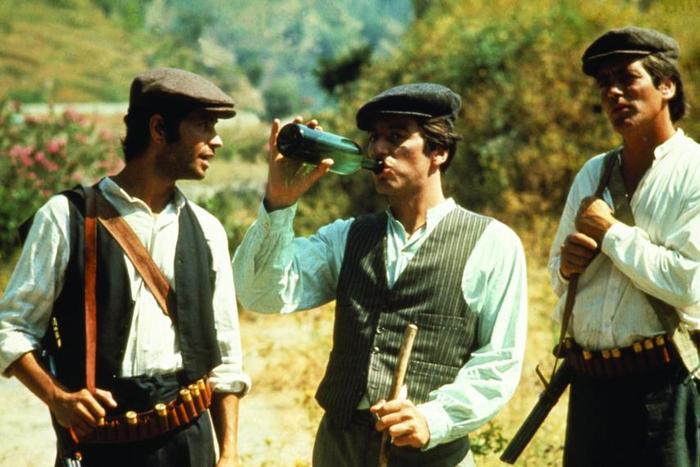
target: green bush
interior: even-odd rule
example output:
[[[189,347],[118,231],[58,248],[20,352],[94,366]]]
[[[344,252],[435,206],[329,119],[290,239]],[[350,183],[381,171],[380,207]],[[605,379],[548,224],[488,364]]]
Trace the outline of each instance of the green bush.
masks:
[[[463,106],[458,121],[458,131],[464,139],[444,180],[447,194],[469,208],[494,214],[510,222],[529,222],[534,217],[558,216],[574,175],[587,158],[622,143],[598,109],[598,93],[595,84],[580,71],[580,58],[587,45],[605,30],[630,24],[660,29],[676,37],[682,46],[681,67],[689,101],[696,95],[700,50],[697,30],[687,27],[687,8],[669,8],[670,2],[654,2],[642,8],[639,2],[581,2],[545,0],[530,2],[514,2],[505,0],[447,1],[423,3],[419,17],[390,57],[377,58],[363,69],[360,79],[338,90],[338,112],[324,121],[324,128],[362,140],[363,136],[354,127],[354,114],[361,104],[376,93],[395,85],[408,82],[433,81],[445,84],[462,96]],[[321,197],[331,210],[342,203],[351,209],[347,214],[380,207],[381,198],[365,195],[372,186],[365,181],[324,180]],[[691,114],[679,123],[691,136],[700,122]]]
[[[35,210],[53,194],[82,182],[88,183],[98,176],[118,170],[121,165],[121,159],[115,151],[118,146],[115,135],[107,130],[98,130],[82,116],[73,111],[69,110],[60,115],[41,117],[22,115],[19,105],[9,101],[0,101],[0,201],[0,257],[8,257],[18,245],[16,232],[19,226],[33,214]]]

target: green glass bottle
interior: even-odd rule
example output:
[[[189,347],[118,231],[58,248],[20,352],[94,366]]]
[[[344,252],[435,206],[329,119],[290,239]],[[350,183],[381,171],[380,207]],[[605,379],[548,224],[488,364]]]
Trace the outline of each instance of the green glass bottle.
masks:
[[[343,175],[351,174],[362,168],[372,171],[376,173],[381,172],[383,164],[380,160],[364,157],[358,144],[347,138],[327,132],[315,130],[304,125],[293,123],[283,126],[277,137],[277,148],[286,157],[313,165],[318,165],[321,160],[329,158],[335,162],[329,171]]]

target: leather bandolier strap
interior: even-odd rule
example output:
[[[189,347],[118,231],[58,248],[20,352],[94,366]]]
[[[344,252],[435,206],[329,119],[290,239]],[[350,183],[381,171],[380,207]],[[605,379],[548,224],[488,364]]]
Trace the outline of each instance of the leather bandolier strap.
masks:
[[[96,307],[97,222],[101,223],[121,247],[130,260],[166,316],[172,317],[169,311],[169,304],[174,302],[173,292],[168,282],[132,229],[109,202],[100,194],[98,189],[91,187],[84,187],[86,204],[85,221],[85,264],[86,388],[95,394],[96,336],[97,320]],[[155,437],[188,424],[196,419],[210,406],[212,397],[211,388],[204,377],[195,383],[181,389],[178,398],[167,403],[159,403],[151,410],[139,413],[130,411],[121,416],[99,420],[98,427],[89,435],[80,439],[80,443],[117,443],[141,440]]]
[[[128,411],[121,416],[99,420],[97,428],[87,436],[80,439],[80,443],[91,444],[105,444],[130,442],[151,439],[192,423],[210,407],[212,398],[211,387],[205,379],[201,379],[187,387],[183,387],[179,392],[179,396],[174,400],[167,403],[157,403],[152,410],[141,412]]]

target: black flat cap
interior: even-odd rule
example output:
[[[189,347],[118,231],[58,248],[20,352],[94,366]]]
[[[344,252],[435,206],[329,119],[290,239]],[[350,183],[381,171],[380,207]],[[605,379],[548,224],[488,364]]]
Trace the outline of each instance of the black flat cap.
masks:
[[[232,118],[235,114],[233,100],[212,82],[196,74],[184,70],[173,68],[158,68],[146,72],[137,76],[133,81],[130,88],[129,113],[145,109],[158,109],[164,107],[180,106],[194,110],[201,110],[215,114],[217,118]]]
[[[359,129],[367,131],[371,129],[372,120],[379,115],[388,115],[395,114],[429,118],[446,116],[454,120],[461,106],[461,97],[443,85],[432,83],[414,83],[393,87],[377,95],[364,104],[358,111],[356,115],[356,122]]]
[[[623,28],[613,29],[605,33],[598,38],[587,48],[582,57],[582,71],[589,76],[595,76],[601,64],[617,56],[635,58],[655,54],[676,64],[680,53],[679,45],[673,38],[653,29],[630,26]]]

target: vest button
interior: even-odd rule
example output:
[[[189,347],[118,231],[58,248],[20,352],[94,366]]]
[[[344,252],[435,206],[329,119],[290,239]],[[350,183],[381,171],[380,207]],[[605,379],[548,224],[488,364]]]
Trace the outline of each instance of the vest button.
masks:
[[[374,346],[372,349],[372,353],[379,353],[380,350],[378,346]]]
[[[384,328],[382,326],[378,326],[376,330],[376,334],[382,334],[383,331],[384,333]]]

